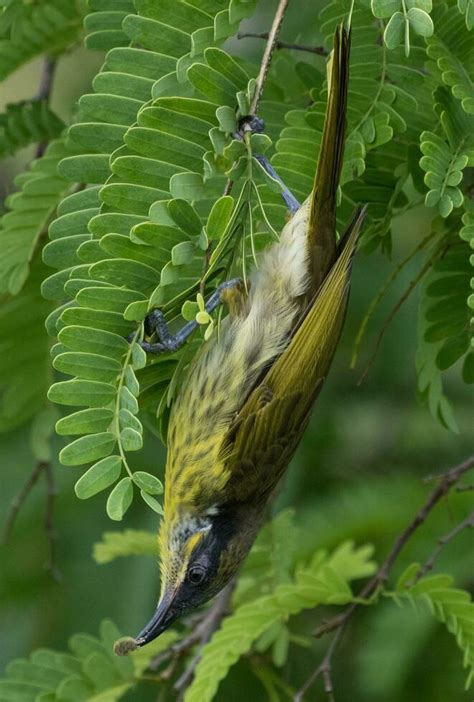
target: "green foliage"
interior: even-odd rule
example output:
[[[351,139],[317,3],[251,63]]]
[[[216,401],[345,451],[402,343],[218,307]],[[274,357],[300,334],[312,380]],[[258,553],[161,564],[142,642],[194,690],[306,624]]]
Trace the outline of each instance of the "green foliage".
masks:
[[[465,32],[462,19],[454,7],[448,8],[444,3],[440,3],[435,12],[437,30],[436,34],[427,41],[427,54],[436,64],[441,82],[450,88],[455,98],[461,101],[463,109],[470,114],[474,114],[474,88],[472,77],[474,70],[474,48],[471,36]]]
[[[460,188],[463,178],[463,170],[474,164],[474,118],[467,115],[464,111],[449,93],[446,88],[438,88],[435,94],[436,102],[435,106],[440,118],[440,125],[444,133],[442,137],[432,132],[422,132],[420,149],[423,154],[419,164],[426,172],[425,183],[430,189],[425,198],[425,203],[427,207],[437,206],[441,217],[448,217],[454,209],[460,207],[463,202],[463,194]]]
[[[30,419],[45,405],[47,389],[51,381],[49,350],[50,343],[44,325],[44,319],[50,309],[50,304],[41,297],[39,290],[40,282],[45,272],[44,267],[37,256],[32,265],[31,273],[21,292],[15,298],[4,294],[0,299],[0,320],[2,331],[0,342],[0,353],[2,360],[0,368],[0,433],[8,432]]]
[[[370,575],[374,569],[374,564],[369,560],[372,551],[370,547],[355,549],[351,543],[344,543],[330,556],[323,551],[316,551],[309,563],[297,568],[293,578],[289,582],[277,586],[273,593],[255,599],[251,602],[240,606],[226,619],[207,645],[203,648],[201,658],[196,668],[194,681],[185,693],[186,702],[208,702],[213,699],[219,683],[226,675],[230,667],[236,663],[240,656],[248,652],[254,642],[277,624],[305,609],[321,605],[341,605],[351,602],[353,597],[349,584],[351,580]]]
[[[400,604],[408,602],[416,607],[422,604],[427,605],[432,615],[446,626],[447,630],[455,637],[458,646],[463,654],[463,666],[468,669],[468,676],[466,682],[466,689],[468,689],[474,678],[474,604],[468,592],[453,587],[453,580],[451,576],[444,574],[430,575],[423,577],[413,584],[413,580],[421,567],[415,563],[408,567],[399,578],[395,593],[388,593]]]
[[[393,49],[404,43],[406,57],[410,52],[410,32],[423,37],[429,37],[433,34],[434,28],[433,22],[429,14],[432,9],[432,0],[371,0],[371,8],[375,17],[388,20],[384,33],[384,41],[387,48]]]
[[[8,198],[0,232],[1,355],[0,380],[0,432],[8,432],[33,418],[30,439],[37,460],[51,460],[50,432],[56,417],[45,396],[71,411],[56,422],[56,433],[69,441],[59,455],[64,466],[86,466],[74,489],[78,498],[87,499],[106,490],[108,517],[120,521],[137,493],[159,515],[162,485],[155,476],[133,467],[130,455],[142,449],[144,421],[165,438],[168,414],[187,365],[202,342],[218,329],[219,317],[204,311],[204,297],[222,280],[238,274],[245,279],[259,252],[280,230],[286,218],[278,183],[264,173],[252,154],[266,152],[280,175],[301,201],[310,193],[322,128],[327,93],[322,59],[300,52],[276,53],[259,111],[266,123],[266,134],[253,134],[246,143],[234,137],[239,117],[248,113],[258,67],[241,58],[238,42],[225,44],[236,56],[221,48],[258,6],[255,1],[185,0],[90,0],[85,26],[87,48],[107,52],[91,92],[82,96],[67,135],[57,140],[63,126],[42,101],[10,106],[0,120],[0,154],[12,153],[26,144],[51,140],[44,156],[15,180],[19,191]],[[458,429],[443,387],[443,374],[458,363],[465,383],[474,382],[472,264],[474,216],[470,167],[474,164],[474,45],[467,31],[474,25],[473,0],[434,4],[427,0],[363,0],[354,7],[348,133],[338,218],[340,232],[357,202],[369,205],[363,248],[392,252],[392,220],[423,202],[442,216],[434,218],[419,313],[418,384],[420,397],[446,428]],[[311,508],[311,524],[297,531],[290,511],[283,511],[262,530],[241,574],[233,598],[233,612],[205,648],[186,700],[210,701],[232,665],[245,655],[273,700],[289,692],[276,669],[292,664],[290,644],[308,646],[306,635],[298,636],[292,615],[320,605],[343,605],[354,600],[349,581],[373,573],[369,547],[358,549],[340,539],[376,533],[378,539],[400,527],[414,492],[412,482],[399,480],[359,489],[354,484]],[[111,644],[120,634],[107,622],[99,639],[81,635],[72,638],[71,655],[37,650],[28,661],[13,662],[0,686],[0,698],[47,702],[86,699],[117,700],[141,679],[151,657],[180,637],[171,631],[125,660],[114,657]],[[0,0],[0,78],[34,56],[46,53],[59,56],[77,41],[83,8],[80,2]],[[472,670],[472,603],[444,577],[437,576],[396,593],[400,601],[426,602],[456,638]],[[387,631],[405,630],[392,613],[376,624],[383,635],[372,644],[394,670],[388,680],[394,691],[431,631],[425,618],[419,628],[413,619],[411,645],[394,635],[387,645]],[[143,319],[154,306],[162,309],[172,330],[194,319],[201,325],[191,342],[176,354],[148,358],[137,342],[144,338]],[[94,548],[95,561],[103,564],[127,555],[158,556],[155,534],[141,531],[106,532]],[[325,48],[330,51],[334,26],[350,12],[351,0],[327,0],[320,17]],[[370,654],[362,672],[366,693],[380,697],[379,678]],[[52,351],[54,369],[63,375],[52,384],[47,333],[57,339]],[[222,195],[229,178],[234,184],[231,194]],[[39,250],[46,265],[57,270],[47,278]]]
[[[458,10],[464,15],[467,29],[470,30],[474,27],[474,4],[473,0],[457,0]]]
[[[98,542],[94,544],[93,553],[94,560],[98,563],[103,564],[108,563],[119,557],[134,555],[144,555],[158,557],[158,546],[156,534],[148,532],[128,529],[121,532],[105,532],[102,536],[102,541]]]
[[[356,202],[363,201],[368,205],[368,215],[363,240],[370,249],[380,244],[387,250],[391,249],[390,229],[393,218],[408,203],[403,188],[409,176],[408,156],[413,144],[415,121],[423,110],[426,93],[422,80],[423,51],[418,47],[413,48],[410,66],[400,50],[390,52],[381,42],[381,27],[374,23],[371,11],[357,5],[353,12],[352,54],[348,104],[348,133],[342,179],[342,198],[337,220],[341,228],[348,220]],[[305,110],[290,110],[286,116],[286,124],[276,145],[277,153],[272,161],[287,184],[299,197],[304,198],[310,189],[317,154],[315,147],[320,141],[323,123],[324,105],[316,89],[312,89],[315,103]],[[348,11],[350,2],[330,3],[321,13],[322,29],[328,48],[331,44],[334,29]]]
[[[6,112],[0,115],[0,157],[12,154],[23,147],[33,143],[40,143],[59,136],[64,128],[64,124],[52,111],[45,100],[36,100],[32,101],[6,105]]]
[[[0,9],[0,80],[4,79],[20,66],[35,57],[42,54],[55,55],[63,52],[78,40],[82,22],[83,12],[83,3],[79,0],[49,0],[39,3],[31,3],[20,0],[12,0],[7,3],[3,0]]]
[[[12,661],[7,667],[4,678],[0,680],[0,700],[20,700],[24,702],[80,702],[84,700],[101,700],[101,702],[115,702],[123,697],[136,683],[151,658],[169,646],[177,636],[174,632],[169,632],[145,649],[138,651],[125,658],[117,657],[113,651],[113,645],[120,633],[112,621],[106,620],[101,623],[99,639],[87,634],[76,634],[69,640],[69,653],[60,653],[47,649],[39,649],[32,653],[29,659],[20,659]]]
[[[21,189],[6,198],[6,204],[10,211],[5,214],[1,220],[0,239],[2,246],[2,256],[0,262],[0,292],[7,292],[15,295],[21,290],[29,274],[30,262],[41,239],[45,237],[49,223],[55,212],[61,198],[65,196],[69,189],[69,184],[57,174],[56,168],[59,161],[67,153],[64,144],[60,139],[50,143],[50,144],[41,158],[32,162],[30,170],[16,177],[15,184]]]
[[[193,207],[182,195],[194,201],[202,190],[202,163],[208,164],[219,191],[225,186],[225,171],[234,161],[220,153],[224,132],[220,132],[216,109],[224,103],[233,104],[238,90],[247,88],[248,74],[222,50],[210,47],[200,54],[192,31],[184,43],[181,15],[164,5],[158,9],[148,3],[139,3],[137,15],[127,15],[122,24],[130,39],[140,35],[141,49],[115,48],[108,53],[104,67],[93,83],[97,93],[81,97],[78,122],[69,129],[67,145],[78,154],[62,160],[58,170],[67,180],[106,184],[69,197],[50,229],[51,242],[44,249],[44,261],[60,269],[43,284],[44,296],[64,302],[47,325],[51,333],[59,332],[54,367],[75,377],[51,387],[50,399],[61,404],[113,411],[111,417],[93,415],[95,431],[85,421],[84,409],[67,423],[69,434],[86,433],[61,451],[61,461],[67,465],[85,464],[110,455],[117,449],[129,477],[133,477],[124,454],[141,448],[142,430],[136,399],[142,382],[142,406],[161,405],[162,412],[175,391],[183,354],[157,362],[135,376],[146,362],[137,344],[130,346],[124,338],[152,307],[159,305],[174,319],[190,291],[197,288],[202,270],[203,248],[207,247],[207,236],[215,237],[216,226],[234,225],[228,207],[224,219],[214,211],[206,229],[202,229],[211,205],[207,191],[201,208]],[[133,493],[133,483],[124,477],[108,501],[108,514],[121,519]],[[230,26],[222,25],[227,11],[218,13],[215,26],[208,26],[219,44],[252,7],[236,3],[232,8]],[[165,22],[171,37],[181,36],[183,55],[156,53],[154,29]],[[211,21],[212,16],[184,5],[182,11],[190,14],[186,27]],[[161,508],[151,493],[139,485],[143,499],[158,513]],[[110,485],[106,481],[95,481],[94,489]],[[218,250],[224,253],[229,239],[223,239]],[[211,258],[211,269],[219,264],[219,258]],[[140,326],[133,338],[143,338]],[[167,97],[182,92],[184,97]]]

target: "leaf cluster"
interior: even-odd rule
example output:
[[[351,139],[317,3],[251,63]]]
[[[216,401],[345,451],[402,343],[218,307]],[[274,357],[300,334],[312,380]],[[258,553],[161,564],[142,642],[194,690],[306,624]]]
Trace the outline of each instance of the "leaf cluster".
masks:
[[[80,0],[49,0],[43,3],[31,3],[20,0],[2,0],[0,7],[0,80],[3,80],[22,65],[36,56],[44,54],[53,55],[61,53],[77,42],[82,26],[84,7]]]
[[[101,625],[99,637],[79,633],[72,636],[69,642],[69,653],[61,653],[47,649],[39,649],[33,652],[28,659],[18,659],[11,662],[7,667],[4,678],[0,680],[0,698],[7,700],[20,700],[24,702],[80,702],[86,699],[99,699],[109,702],[114,702],[122,698],[135,684],[151,658],[172,643],[176,635],[171,632],[166,634],[146,650],[133,653],[128,657],[117,657],[113,651],[113,644],[121,634],[111,620],[104,620]]]

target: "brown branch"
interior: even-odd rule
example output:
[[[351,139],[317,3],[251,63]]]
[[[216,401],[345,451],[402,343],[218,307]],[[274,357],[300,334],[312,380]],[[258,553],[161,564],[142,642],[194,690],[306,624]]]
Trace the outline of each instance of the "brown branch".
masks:
[[[270,67],[271,62],[278,38],[281,26],[290,0],[279,0],[278,5],[268,37],[261,63],[260,70],[256,80],[255,90],[250,107],[250,113],[253,115],[257,113],[258,108]]]
[[[377,572],[361,590],[357,597],[359,601],[370,597],[385,583],[394,564],[403,548],[417,530],[426,520],[428,516],[437,503],[442,499],[464,474],[474,467],[474,455],[457,466],[436,477],[438,484],[431,492],[425,502],[405,529],[396,539],[390,551]],[[329,702],[333,702],[334,698],[331,674],[332,658],[337,647],[349,622],[360,603],[354,601],[343,613],[324,623],[316,632],[316,636],[321,636],[332,631],[336,632],[322,661],[294,697],[293,702],[302,702],[304,695],[319,677],[323,677],[325,689]],[[459,525],[456,529],[444,538],[451,540],[459,531]]]
[[[46,478],[47,488],[47,497],[46,508],[44,518],[44,530],[47,538],[48,548],[48,557],[46,563],[46,570],[55,580],[59,580],[61,576],[56,564],[55,557],[56,534],[53,517],[54,511],[54,501],[56,492],[52,468],[49,462],[43,461],[39,461],[36,465],[21,489],[12,500],[10,508],[6,518],[3,532],[2,543],[7,543],[10,537],[19,512],[41,475],[44,474]]]
[[[286,49],[312,53],[318,55],[325,57],[330,53],[322,46],[314,46],[283,42],[284,41],[275,41],[275,49]],[[238,32],[237,39],[252,38],[265,39],[269,38],[269,32],[255,33]]]
[[[42,73],[39,88],[37,93],[35,99],[39,101],[44,100],[49,103],[51,95],[55,73],[57,63],[56,59],[50,56],[46,56],[44,60]],[[39,158],[43,155],[47,145],[47,142],[43,142],[38,145],[35,154],[35,158]]]
[[[195,642],[199,643],[199,651],[193,658],[183,673],[174,684],[174,688],[179,694],[176,702],[181,702],[184,698],[185,691],[192,681],[194,676],[195,669],[200,660],[202,647],[209,641],[214,633],[219,627],[223,618],[227,613],[230,602],[237,580],[233,578],[216,598],[212,606],[209,610],[206,616],[196,628],[194,635]]]
[[[261,62],[259,73],[256,80],[255,90],[250,107],[250,114],[256,114],[261,96],[263,92],[270,67],[272,58],[278,38],[279,32],[290,0],[280,0],[273,20],[271,29],[267,36],[267,42]],[[203,293],[204,284],[202,283],[205,279],[209,265],[211,244],[209,244],[206,254],[206,258],[200,288],[201,293]],[[234,185],[234,181],[228,178],[223,193],[224,196],[230,194]]]

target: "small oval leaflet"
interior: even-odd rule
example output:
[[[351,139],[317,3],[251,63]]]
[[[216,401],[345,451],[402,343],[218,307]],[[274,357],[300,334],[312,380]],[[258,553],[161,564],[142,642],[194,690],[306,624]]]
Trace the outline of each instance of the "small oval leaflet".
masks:
[[[122,462],[120,456],[108,456],[93,465],[75,484],[75,493],[79,499],[87,499],[110,486],[119,478],[122,467]]]
[[[120,427],[123,429],[127,427],[130,427],[141,434],[143,432],[143,428],[141,423],[139,419],[135,416],[128,410],[124,408],[119,410],[119,419]]]
[[[138,471],[133,474],[133,480],[138,487],[145,492],[152,495],[159,494],[163,493],[163,486],[160,480],[155,476],[144,471]]]
[[[125,373],[125,383],[130,391],[134,396],[138,396],[140,389],[139,383],[131,366],[127,366]]]
[[[126,427],[121,431],[120,435],[120,439],[122,446],[125,451],[136,451],[141,449],[143,445],[143,441],[142,436],[137,430],[130,427]]]
[[[116,438],[111,432],[101,432],[103,433],[90,434],[77,439],[62,449],[59,455],[60,462],[64,465],[69,466],[74,466],[95,461],[111,454],[114,448],[116,442]]]
[[[132,364],[134,369],[137,370],[144,368],[146,365],[147,357],[145,352],[138,343],[134,342],[132,346]]]
[[[206,227],[207,234],[209,239],[219,239],[226,230],[232,214],[234,205],[234,199],[230,196],[223,196],[215,202],[209,215]]]
[[[142,489],[140,492],[142,498],[149,507],[159,515],[163,515],[163,509],[160,503],[152,496],[148,494]]]
[[[124,477],[114,488],[110,494],[107,503],[107,514],[112,520],[121,521],[125,513],[132,503],[133,497],[133,484],[130,477]]]

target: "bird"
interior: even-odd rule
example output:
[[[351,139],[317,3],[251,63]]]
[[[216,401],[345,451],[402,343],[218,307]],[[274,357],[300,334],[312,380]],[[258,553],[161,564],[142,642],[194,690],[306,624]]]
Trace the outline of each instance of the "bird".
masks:
[[[322,139],[312,192],[284,226],[278,240],[263,252],[257,269],[252,273],[248,289],[237,281],[219,288],[219,297],[228,307],[228,313],[222,322],[220,332],[203,343],[192,362],[172,408],[168,430],[165,481],[164,514],[159,532],[161,592],[155,613],[134,640],[134,647],[144,646],[165,631],[174,621],[216,596],[236,574],[263,523],[273,496],[306,428],[315,401],[328,373],[344,323],[348,299],[353,257],[365,212],[364,208],[357,208],[338,243],[336,235],[336,204],[344,151],[349,71],[350,31],[342,24],[336,29],[332,56],[328,66],[328,96]]]

